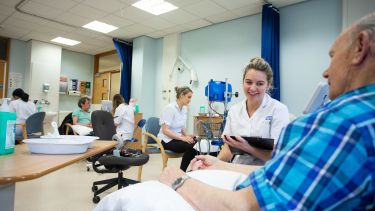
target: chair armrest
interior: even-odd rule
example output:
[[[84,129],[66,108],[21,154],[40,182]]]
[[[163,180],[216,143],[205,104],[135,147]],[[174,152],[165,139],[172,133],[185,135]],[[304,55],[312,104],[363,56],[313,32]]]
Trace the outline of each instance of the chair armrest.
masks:
[[[145,153],[146,151],[147,144],[148,138],[149,137],[153,139],[156,143],[160,149],[163,154],[165,153],[165,150],[161,142],[161,140],[154,135],[150,133],[146,132],[143,133],[144,137],[143,139],[144,143],[142,147],[142,152]]]
[[[73,129],[72,124],[68,123],[65,123],[66,129],[65,134],[68,135],[69,135],[69,128],[71,128],[73,132],[74,135],[78,135],[77,134]]]

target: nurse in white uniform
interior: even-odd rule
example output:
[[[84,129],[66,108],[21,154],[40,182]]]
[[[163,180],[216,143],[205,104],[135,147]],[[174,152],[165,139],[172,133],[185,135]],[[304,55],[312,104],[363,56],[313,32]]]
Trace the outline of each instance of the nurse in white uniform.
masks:
[[[126,104],[125,105],[124,99],[120,94],[116,94],[113,98],[113,109],[114,121],[116,128],[116,133],[120,135],[121,135],[122,139],[125,140],[129,140],[133,138],[134,124],[134,111],[132,107]]]
[[[34,103],[30,101],[29,100],[29,95],[22,90],[21,88],[18,88],[13,91],[12,95],[14,100],[10,102],[9,106],[9,110],[16,113],[16,124],[25,123],[27,118],[33,114],[36,113],[36,107]],[[22,135],[22,127],[17,125],[16,130],[16,137],[21,137]]]
[[[264,138],[270,138],[274,139],[275,145],[282,130],[289,122],[289,113],[287,107],[280,102],[270,97],[267,93],[272,87],[273,76],[271,67],[266,61],[257,57],[250,60],[250,62],[246,67],[243,76],[243,88],[246,99],[239,103],[231,107],[228,113],[227,120],[223,134],[223,138],[226,143],[218,156],[219,159],[236,163],[256,165],[263,165],[266,161],[270,159],[272,150],[263,150],[250,146],[247,141],[238,136],[256,136]],[[242,150],[248,154],[243,155],[236,155],[234,158],[228,145]],[[236,141],[228,136],[237,136]]]
[[[166,106],[162,112],[160,120],[161,127],[157,137],[162,140],[162,144],[165,149],[173,151],[177,153],[184,153],[181,161],[180,168],[181,170],[186,171],[191,161],[198,153],[193,147],[195,145],[195,141],[193,135],[188,133],[186,128],[187,114],[187,107],[191,100],[193,92],[189,87],[183,86],[185,87],[175,87],[176,95],[176,101],[171,103]]]

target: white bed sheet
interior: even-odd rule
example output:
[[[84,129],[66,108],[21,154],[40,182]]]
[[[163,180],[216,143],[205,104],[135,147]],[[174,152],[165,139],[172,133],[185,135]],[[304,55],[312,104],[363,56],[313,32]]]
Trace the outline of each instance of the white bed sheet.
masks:
[[[148,181],[132,185],[114,192],[104,197],[93,211],[124,211],[128,210],[147,211],[165,211],[170,210],[189,211],[194,210],[180,195],[169,187],[157,181]],[[246,179],[248,176],[237,172],[218,170],[200,170],[187,173],[193,178],[199,180],[207,184],[220,188],[230,190],[234,190],[236,186]]]

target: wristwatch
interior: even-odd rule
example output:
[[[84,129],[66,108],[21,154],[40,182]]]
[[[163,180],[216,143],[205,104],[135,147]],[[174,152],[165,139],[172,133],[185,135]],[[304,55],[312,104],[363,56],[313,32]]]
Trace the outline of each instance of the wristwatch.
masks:
[[[172,189],[176,191],[179,187],[181,187],[186,180],[190,178],[191,178],[191,177],[185,174],[185,175],[182,176],[176,179],[172,184]]]

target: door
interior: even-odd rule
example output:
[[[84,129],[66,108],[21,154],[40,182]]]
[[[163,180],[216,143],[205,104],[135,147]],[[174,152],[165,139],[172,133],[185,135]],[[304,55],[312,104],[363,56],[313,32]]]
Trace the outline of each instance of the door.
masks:
[[[6,69],[6,65],[7,65],[6,61],[2,60],[0,60],[0,99],[5,97],[6,96],[6,92],[7,78],[6,80],[7,76],[6,73],[7,73]]]
[[[100,104],[102,100],[110,100],[109,96],[110,90],[110,72],[105,72],[107,73],[98,73],[95,75],[94,84],[94,90],[92,103],[95,104]]]

